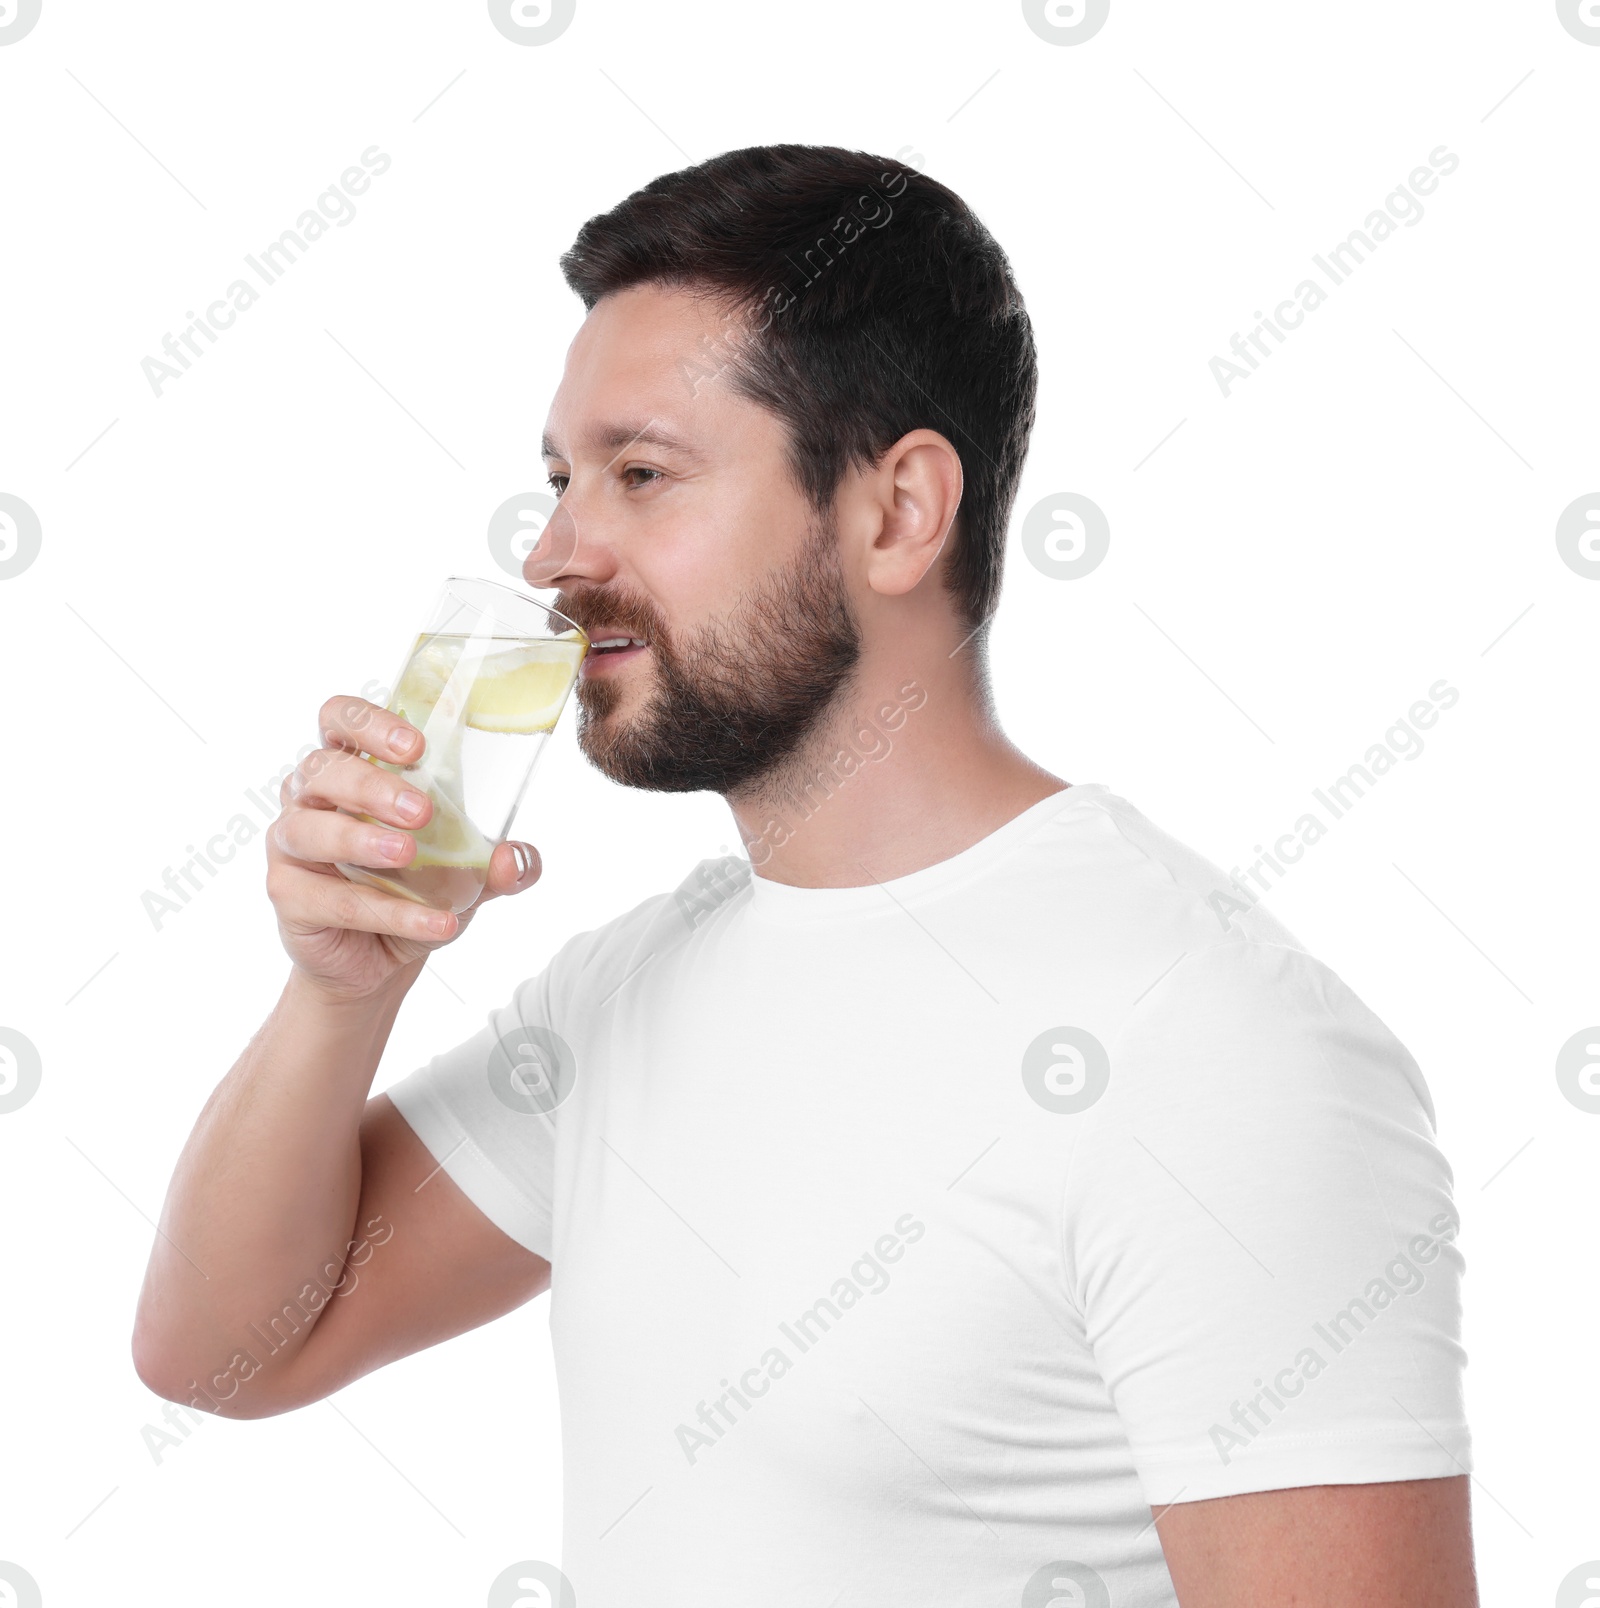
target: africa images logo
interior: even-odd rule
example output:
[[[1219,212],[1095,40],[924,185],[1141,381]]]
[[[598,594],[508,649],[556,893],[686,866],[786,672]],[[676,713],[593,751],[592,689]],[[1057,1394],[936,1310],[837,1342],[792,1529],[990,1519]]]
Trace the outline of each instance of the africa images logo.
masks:
[[[0,47],[18,43],[29,34],[40,19],[43,0],[0,0]]]
[[[1087,42],[1099,32],[1109,18],[1110,0],[1022,0],[1023,14],[1030,29],[1040,38],[1053,45],[1074,46]]]
[[[1315,278],[1304,279],[1268,314],[1257,308],[1252,316],[1258,321],[1246,336],[1235,331],[1228,346],[1233,357],[1212,356],[1208,366],[1225,400],[1230,398],[1234,384],[1251,378],[1263,360],[1274,354],[1265,337],[1279,346],[1329,299],[1332,289],[1344,284],[1374,252],[1397,232],[1397,227],[1414,228],[1426,214],[1424,199],[1436,192],[1441,178],[1450,176],[1459,168],[1459,158],[1442,144],[1430,151],[1426,165],[1418,165],[1385,198],[1383,207],[1371,210],[1361,225],[1324,253],[1313,253],[1311,260],[1327,283],[1326,287]]]
[[[488,11],[493,26],[503,37],[520,46],[534,46],[549,43],[565,32],[575,17],[576,0],[488,0]]]
[[[0,491],[0,580],[12,579],[26,571],[38,556],[42,546],[42,533],[39,518],[29,504],[19,497]]]
[[[1600,45],[1600,0],[1555,0],[1556,12],[1562,27],[1574,38],[1585,45]]]

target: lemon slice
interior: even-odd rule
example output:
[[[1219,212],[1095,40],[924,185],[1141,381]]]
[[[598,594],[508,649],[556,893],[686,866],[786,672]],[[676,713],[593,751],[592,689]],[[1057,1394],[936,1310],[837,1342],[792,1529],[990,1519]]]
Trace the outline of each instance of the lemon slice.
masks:
[[[421,726],[447,686],[457,666],[465,638],[420,635],[403,672],[396,693],[396,702],[403,705],[417,717],[413,722]]]
[[[467,695],[465,717],[467,727],[484,731],[527,734],[553,729],[589,644],[570,636],[530,642],[485,658]]]
[[[425,788],[434,805],[433,815],[424,827],[409,831],[418,844],[417,854],[405,870],[429,866],[486,869],[494,847],[462,810],[435,785],[425,784]],[[389,824],[364,811],[359,818],[373,825],[384,826]]]
[[[494,847],[459,808],[436,790],[429,789],[434,805],[434,814],[426,826],[415,833],[418,843],[418,853],[411,863],[411,867],[434,866],[469,867],[486,870]]]

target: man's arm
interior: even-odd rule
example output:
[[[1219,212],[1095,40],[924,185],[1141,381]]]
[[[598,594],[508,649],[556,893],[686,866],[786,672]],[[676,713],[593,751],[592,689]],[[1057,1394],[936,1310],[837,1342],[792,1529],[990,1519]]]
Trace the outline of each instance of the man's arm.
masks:
[[[308,754],[281,784],[282,813],[266,832],[267,888],[293,968],[278,1004],[204,1107],[176,1166],[139,1303],[132,1346],[137,1373],[158,1395],[228,1416],[260,1417],[312,1401],[382,1364],[485,1322],[546,1289],[550,1266],[489,1222],[442,1171],[387,1098],[368,1096],[399,1007],[432,951],[461,932],[482,902],[531,887],[540,873],[537,853],[528,845],[501,844],[492,852],[484,892],[469,909],[454,916],[345,879],[338,864],[393,869],[414,859],[417,841],[402,829],[427,821],[433,806],[400,769],[423,755],[423,735],[405,720],[359,697],[337,697],[319,711],[325,746]],[[360,757],[368,751],[392,760],[385,768]]]
[[[1157,1512],[1157,1527],[1181,1608],[1401,1608],[1478,1608],[1470,1526],[1468,1477],[1464,1477],[1281,1489],[1171,1505]]]
[[[145,1384],[162,1396],[226,1416],[260,1418],[324,1397],[372,1369],[489,1321],[548,1288],[550,1265],[490,1222],[445,1173],[385,1095],[366,1096],[409,976],[378,997],[358,1003],[330,1002],[292,976],[277,1008],[203,1111],[175,1173],[140,1300],[133,1341],[134,1364]]]

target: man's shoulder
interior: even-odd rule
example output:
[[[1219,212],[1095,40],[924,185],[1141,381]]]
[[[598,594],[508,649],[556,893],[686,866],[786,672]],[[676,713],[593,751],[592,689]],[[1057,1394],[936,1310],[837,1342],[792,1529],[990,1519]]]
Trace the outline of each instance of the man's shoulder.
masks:
[[[1120,1100],[1106,1102],[1108,1111],[1190,1110],[1194,1100],[1259,1126],[1270,1108],[1325,1109],[1325,1102],[1388,1110],[1408,1126],[1431,1136],[1435,1119],[1432,1098],[1420,1065],[1391,1028],[1330,964],[1295,941],[1281,943],[1235,931],[1168,956],[1165,966],[1153,969],[1149,983],[1119,1015],[1108,1051],[1121,1076]]]
[[[1169,965],[1207,950],[1276,949],[1305,953],[1305,946],[1263,902],[1262,891],[1239,867],[1229,872],[1101,784],[1080,784],[1069,791],[1072,802],[1042,821],[1012,865],[1013,885],[1002,894],[1052,914],[1046,932],[1091,943],[1094,954],[1110,968],[1149,980]]]
[[[1416,1064],[1381,1020],[1327,962],[1315,954],[1266,907],[1272,882],[1235,867],[1230,873],[1152,821],[1126,800],[1098,785],[1086,790],[1075,811],[1057,814],[1034,838],[1028,864],[1017,867],[1036,890],[1051,884],[1047,901],[1059,915],[1040,936],[1099,978],[1099,1017],[1128,1066],[1150,1059],[1178,1074],[1204,1050],[1224,1058],[1252,1043],[1267,1059],[1359,1054],[1403,1073],[1427,1100]]]

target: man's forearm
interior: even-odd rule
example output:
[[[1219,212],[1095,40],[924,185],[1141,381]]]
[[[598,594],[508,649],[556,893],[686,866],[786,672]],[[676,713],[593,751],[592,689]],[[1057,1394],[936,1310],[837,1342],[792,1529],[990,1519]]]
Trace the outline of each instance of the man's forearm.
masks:
[[[142,1379],[159,1393],[233,1414],[265,1410],[271,1379],[298,1352],[341,1275],[354,1232],[361,1185],[359,1127],[370,1086],[403,997],[421,968],[421,961],[403,969],[384,992],[359,1003],[333,1002],[294,970],[274,1010],[205,1105],[175,1169],[139,1303],[134,1335],[134,1360]],[[243,1387],[229,1363],[242,1347],[264,1362]]]

